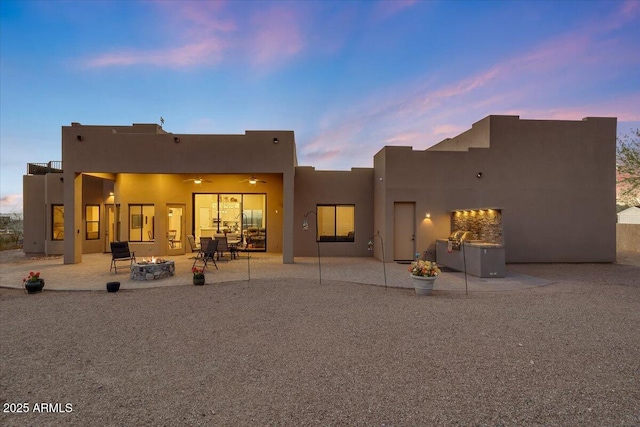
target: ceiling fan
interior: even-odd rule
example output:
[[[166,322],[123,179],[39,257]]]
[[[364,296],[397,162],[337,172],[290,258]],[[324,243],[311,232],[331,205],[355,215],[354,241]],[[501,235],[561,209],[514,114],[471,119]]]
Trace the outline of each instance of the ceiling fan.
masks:
[[[249,182],[249,184],[254,185],[258,183],[261,183],[266,184],[266,181],[257,179],[253,174],[249,179],[245,179],[238,182]]]
[[[200,178],[197,174],[196,177],[183,180],[183,182],[193,182],[193,183],[198,185],[202,183],[203,182],[208,182],[208,183],[212,182],[212,181]]]

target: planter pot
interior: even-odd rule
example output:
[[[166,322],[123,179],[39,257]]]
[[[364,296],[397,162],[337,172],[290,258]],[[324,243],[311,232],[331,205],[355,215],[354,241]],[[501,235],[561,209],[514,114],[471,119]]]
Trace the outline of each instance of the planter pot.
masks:
[[[44,279],[40,279],[36,281],[26,281],[24,285],[25,285],[25,288],[29,294],[36,293],[42,291],[42,290],[44,286]]]
[[[204,275],[200,277],[194,277],[193,280],[193,284],[199,286],[201,286],[205,284],[205,277]]]
[[[116,292],[118,291],[120,286],[120,282],[108,282],[106,285],[107,292]]]
[[[430,295],[433,289],[435,280],[436,280],[436,276],[429,277],[425,276],[417,276],[411,275],[413,282],[415,291],[417,295]]]

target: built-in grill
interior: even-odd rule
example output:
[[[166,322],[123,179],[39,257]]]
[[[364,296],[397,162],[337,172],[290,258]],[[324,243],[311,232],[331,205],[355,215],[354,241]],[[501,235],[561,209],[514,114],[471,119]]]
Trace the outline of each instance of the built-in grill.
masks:
[[[449,242],[449,246],[454,250],[459,250],[463,242],[473,239],[473,234],[469,231],[463,231],[459,230],[453,232],[448,239],[450,243]]]

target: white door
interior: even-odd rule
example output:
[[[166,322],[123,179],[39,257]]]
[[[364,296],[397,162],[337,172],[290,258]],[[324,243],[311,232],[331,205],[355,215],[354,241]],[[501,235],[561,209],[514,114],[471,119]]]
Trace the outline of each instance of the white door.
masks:
[[[415,203],[409,202],[396,202],[394,205],[394,260],[399,261],[409,261],[414,259],[415,253]]]

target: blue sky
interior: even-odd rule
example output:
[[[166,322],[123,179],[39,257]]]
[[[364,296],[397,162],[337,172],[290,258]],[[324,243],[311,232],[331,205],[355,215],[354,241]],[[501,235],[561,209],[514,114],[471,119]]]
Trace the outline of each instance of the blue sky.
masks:
[[[588,116],[617,116],[620,135],[640,126],[640,1],[207,1],[185,2],[157,1],[4,1],[0,2],[0,212],[22,211],[22,179],[27,163],[61,160],[61,127],[73,122],[101,125],[159,122],[162,115],[166,131],[177,133],[240,133],[253,129],[283,129],[295,131],[299,164],[324,169],[372,167],[372,156],[385,145],[408,145],[420,150],[469,129],[473,123],[490,114],[514,114],[526,119],[559,119],[578,120]]]

